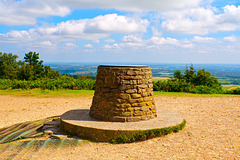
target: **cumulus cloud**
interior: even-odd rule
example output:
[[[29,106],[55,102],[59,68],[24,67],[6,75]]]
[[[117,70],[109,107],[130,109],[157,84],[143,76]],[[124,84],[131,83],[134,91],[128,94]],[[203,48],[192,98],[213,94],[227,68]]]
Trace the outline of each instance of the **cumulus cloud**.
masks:
[[[219,31],[232,31],[237,30],[240,26],[240,6],[237,7],[233,5],[228,5],[224,7],[223,13],[216,13],[216,11],[212,8],[205,8],[201,7],[181,10],[166,12],[163,15],[165,20],[163,21],[162,26],[163,30],[168,32],[179,33],[190,34],[205,35],[209,33],[211,33]]]
[[[64,47],[71,48],[77,48],[78,46],[76,44],[70,42],[63,44],[66,46]]]
[[[94,19],[87,21],[89,20],[86,21],[85,32],[88,33],[103,33],[101,32],[110,33],[115,33],[113,32],[122,33],[143,32],[146,32],[146,29],[149,24],[149,21],[145,19],[141,19],[137,18],[135,19],[128,17],[124,16],[120,16],[116,14],[108,14],[110,15],[98,16]]]
[[[143,41],[142,38],[134,35],[127,35],[123,37],[122,40],[122,41],[127,42],[137,42],[138,43]]]
[[[149,1],[141,0],[120,0],[116,1],[110,0],[68,0],[70,1],[62,0],[43,0],[39,1],[35,0],[22,0],[18,1],[14,0],[0,0],[0,24],[9,25],[31,25],[35,24],[38,17],[61,16],[65,16],[71,13],[71,9],[77,9],[96,8],[111,9],[113,8],[118,10],[133,11],[159,11],[172,9],[176,9],[188,7],[197,6],[201,0],[167,0],[169,1],[161,0],[147,0]]]
[[[88,44],[84,45],[84,48],[93,48],[93,45],[91,44]]]
[[[203,43],[207,43],[216,42],[216,39],[211,37],[207,37],[193,36],[195,37],[191,40],[193,41]]]
[[[47,46],[52,46],[52,43],[49,41],[44,41],[40,43],[42,44],[40,45]]]
[[[154,36],[151,38],[151,41],[155,44],[161,45],[170,44],[175,45],[179,45],[179,41],[177,39],[166,37],[168,38]]]
[[[226,41],[232,42],[236,42],[237,41],[237,37],[233,35],[230,36],[222,38]]]
[[[49,40],[61,41],[82,40],[82,39],[87,40],[96,40],[107,37],[112,33],[132,33],[145,32],[149,24],[148,20],[117,15],[118,14],[110,14],[102,16],[98,16],[92,19],[71,20],[69,21],[58,23],[57,25],[40,27],[33,28],[27,31],[11,31],[5,34],[0,35],[0,39],[3,39],[7,41],[11,39],[19,40],[20,39],[25,41],[30,40],[48,39]]]
[[[46,1],[27,0],[23,0],[19,1],[11,0],[6,1],[4,0],[0,0],[0,24],[9,25],[32,25],[36,23],[36,19],[39,17],[56,16],[65,16],[70,13],[70,8],[62,5],[54,4],[50,4]]]
[[[110,45],[108,44],[103,46],[104,49],[119,49],[121,47],[116,43],[112,45]]]

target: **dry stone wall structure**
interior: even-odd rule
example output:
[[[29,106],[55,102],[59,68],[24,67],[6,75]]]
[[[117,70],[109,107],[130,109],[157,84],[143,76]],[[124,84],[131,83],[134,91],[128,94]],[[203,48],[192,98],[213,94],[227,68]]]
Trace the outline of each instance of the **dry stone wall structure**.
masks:
[[[92,118],[104,121],[121,122],[134,122],[138,121],[151,119],[157,116],[153,94],[152,74],[150,66],[120,66],[100,65],[97,71],[97,75],[95,87],[95,92],[90,110],[90,115]]]

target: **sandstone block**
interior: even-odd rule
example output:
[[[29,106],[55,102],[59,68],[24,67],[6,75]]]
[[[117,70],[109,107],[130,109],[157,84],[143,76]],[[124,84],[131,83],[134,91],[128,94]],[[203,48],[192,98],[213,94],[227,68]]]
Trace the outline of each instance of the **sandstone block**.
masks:
[[[143,106],[142,108],[141,106],[141,111],[149,111],[149,107],[145,106]]]
[[[141,117],[127,117],[127,122],[136,122],[141,120]]]
[[[130,99],[130,95],[126,94],[120,94],[119,97],[125,100],[126,100]]]
[[[144,114],[140,111],[135,111],[134,114],[136,116],[142,116]]]
[[[129,80],[122,80],[121,83],[127,85],[127,84],[130,85],[131,83],[131,81]]]
[[[137,91],[137,89],[129,89],[125,91],[126,93],[131,94],[138,92]]]
[[[146,92],[152,92],[154,90],[152,88],[148,88],[147,87]]]
[[[126,74],[132,76],[136,76],[137,75],[137,71],[129,70],[129,72],[128,70]]]
[[[112,118],[113,121],[118,122],[126,122],[126,117],[124,117],[116,116]]]
[[[127,117],[131,117],[132,116],[132,112],[128,112],[130,111],[126,112],[122,112],[122,116]]]
[[[146,103],[144,102],[140,103],[138,103],[138,105],[139,107],[146,106]]]
[[[134,103],[130,105],[133,107],[138,107],[139,105],[139,103]]]
[[[128,80],[134,80],[135,78],[135,76],[124,76],[123,79]]]
[[[141,98],[137,99],[130,99],[129,101],[131,104],[136,103],[144,102],[143,101],[143,99]]]
[[[139,94],[131,94],[131,97],[135,99],[141,98],[141,95]]]
[[[126,104],[121,104],[121,106],[119,107],[126,109],[126,108],[130,108],[131,106],[131,104],[130,104],[124,103]]]
[[[142,92],[142,97],[147,97],[148,95],[147,91],[146,93],[145,91],[143,94]]]
[[[145,97],[143,98],[145,102],[151,101],[151,98],[149,97]]]
[[[142,85],[138,85],[138,88],[143,88],[144,89],[148,88],[148,85],[144,84],[140,84]]]

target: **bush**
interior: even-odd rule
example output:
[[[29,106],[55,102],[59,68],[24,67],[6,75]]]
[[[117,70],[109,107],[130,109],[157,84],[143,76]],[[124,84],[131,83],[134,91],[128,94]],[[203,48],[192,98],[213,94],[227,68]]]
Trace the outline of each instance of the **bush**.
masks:
[[[219,89],[211,87],[200,85],[201,86],[196,86],[196,88],[195,88],[190,91],[191,93],[206,94],[217,94],[222,92],[220,88]]]
[[[235,89],[228,90],[224,93],[229,94],[236,94],[240,95],[240,88],[237,88]]]
[[[93,90],[95,87],[95,80],[91,79],[80,80],[78,79],[64,79],[66,80],[58,79],[51,79],[35,80],[31,81],[19,80],[1,79],[0,80],[0,89],[4,90],[9,89],[30,89],[37,88],[53,90],[60,89],[75,89],[80,90],[84,89],[89,90]]]
[[[156,82],[153,82],[153,90],[156,91],[171,92],[189,92],[191,89],[191,84],[188,82],[181,82],[170,80],[172,81],[162,81],[160,80]]]

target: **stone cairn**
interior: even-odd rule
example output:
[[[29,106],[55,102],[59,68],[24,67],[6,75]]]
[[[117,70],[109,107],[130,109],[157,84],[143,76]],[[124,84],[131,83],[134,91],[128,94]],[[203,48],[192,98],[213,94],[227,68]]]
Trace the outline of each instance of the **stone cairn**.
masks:
[[[157,116],[153,94],[153,89],[151,68],[148,66],[120,66],[100,65],[97,70],[97,74],[95,88],[95,93],[93,99],[92,105],[90,109],[90,115],[92,118],[104,121],[121,122],[134,122],[151,119]]]

